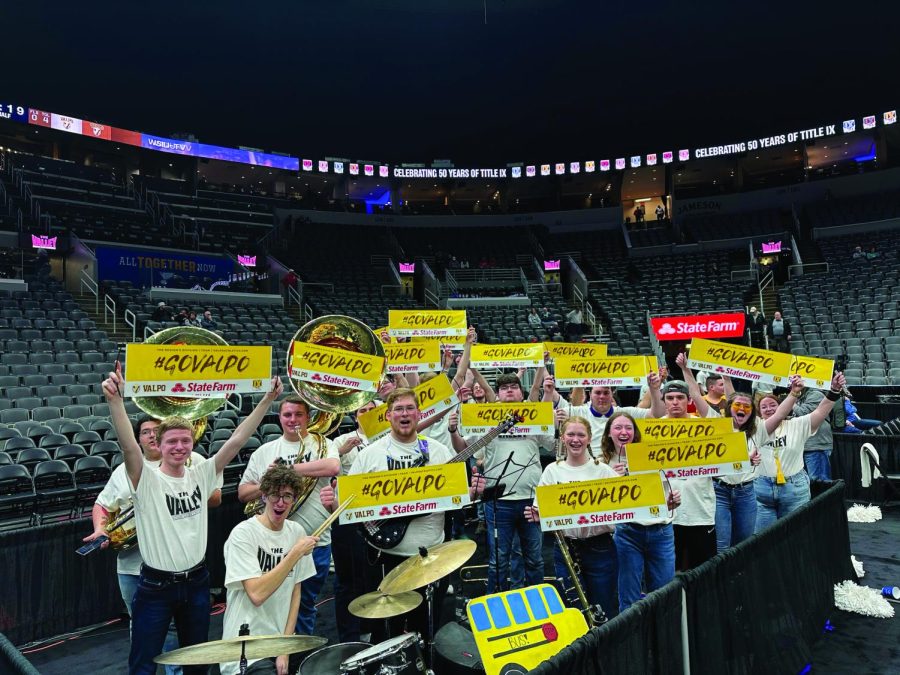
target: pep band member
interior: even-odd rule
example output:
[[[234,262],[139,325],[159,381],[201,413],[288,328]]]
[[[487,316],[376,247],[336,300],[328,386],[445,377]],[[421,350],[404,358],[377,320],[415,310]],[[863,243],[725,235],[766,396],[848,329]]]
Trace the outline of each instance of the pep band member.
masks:
[[[673,516],[660,514],[660,517],[632,521],[617,525],[614,536],[618,563],[618,582],[619,612],[623,611],[639,600],[646,571],[646,593],[651,592],[663,586],[675,576],[675,556]],[[628,413],[620,411],[612,414],[606,425],[600,443],[603,461],[611,466],[619,476],[627,473],[627,444],[641,441],[641,435],[633,417]],[[671,513],[681,504],[681,493],[677,490],[672,490],[667,497],[667,507]]]
[[[784,420],[773,430],[768,440],[760,449],[762,456],[761,474],[755,483],[756,497],[758,504],[755,532],[759,532],[798,508],[810,500],[810,478],[803,466],[804,444],[826,420],[845,385],[843,373],[836,373],[831,383],[831,388],[813,411],[807,415]],[[761,417],[767,421],[782,412],[785,406],[789,409],[794,406],[804,388],[803,381],[798,378],[792,382],[791,391],[780,405],[773,394],[764,394],[757,405]]]
[[[193,448],[192,426],[189,421],[178,417],[165,418],[158,427],[158,441],[162,459],[159,470],[147,469],[138,443],[134,440],[122,396],[125,382],[119,365],[103,383],[112,422],[119,438],[134,505],[138,540],[144,562],[134,598],[129,672],[133,675],[152,675],[157,671],[153,658],[161,652],[169,624],[174,616],[180,645],[184,647],[207,641],[210,621],[209,577],[204,558],[207,544],[208,512],[207,501],[216,488],[217,476],[234,457],[257,427],[283,388],[278,377],[272,379],[271,389],[211,460],[204,463],[197,469],[188,471],[184,465]],[[207,667],[184,667],[186,675],[206,673]]]
[[[288,514],[302,487],[300,476],[290,467],[277,465],[268,469],[260,480],[259,487],[265,507],[263,513],[240,523],[233,529],[224,546],[226,570],[225,585],[227,592],[227,602],[223,626],[223,639],[238,637],[242,624],[248,624],[250,635],[294,634],[300,602],[302,582],[316,575],[316,568],[310,553],[315,549],[318,539],[307,534],[301,525],[288,519]],[[289,659],[286,654],[275,659],[249,661],[248,675],[288,675]],[[220,663],[221,675],[238,675],[239,662]]]
[[[618,612],[616,593],[618,567],[616,549],[612,534],[616,525],[593,525],[566,529],[564,533],[573,556],[577,558],[581,572],[580,576],[586,596],[591,604],[599,604],[608,618],[614,617]],[[620,475],[606,464],[594,458],[591,448],[591,433],[589,421],[581,417],[574,416],[568,418],[562,423],[560,432],[565,452],[565,458],[549,464],[542,474],[538,485],[551,485],[616,477]],[[556,577],[566,580],[565,587],[571,586],[569,574],[557,542],[554,546],[554,564]],[[525,516],[531,522],[540,523],[536,499],[534,505],[525,507]]]

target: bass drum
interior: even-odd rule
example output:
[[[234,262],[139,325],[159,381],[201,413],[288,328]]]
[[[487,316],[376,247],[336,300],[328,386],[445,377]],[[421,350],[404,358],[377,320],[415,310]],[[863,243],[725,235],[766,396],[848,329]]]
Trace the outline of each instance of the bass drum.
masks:
[[[342,671],[340,667],[342,662],[371,647],[371,643],[357,642],[349,642],[332,645],[321,648],[313,652],[304,658],[300,665],[297,675],[341,675]]]

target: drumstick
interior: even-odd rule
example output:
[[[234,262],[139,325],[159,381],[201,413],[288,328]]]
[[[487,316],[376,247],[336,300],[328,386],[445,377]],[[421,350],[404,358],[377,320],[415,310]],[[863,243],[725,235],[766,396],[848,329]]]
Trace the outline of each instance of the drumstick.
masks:
[[[320,537],[324,531],[328,529],[331,525],[350,504],[354,500],[356,495],[352,494],[342,503],[333,512],[311,536]]]

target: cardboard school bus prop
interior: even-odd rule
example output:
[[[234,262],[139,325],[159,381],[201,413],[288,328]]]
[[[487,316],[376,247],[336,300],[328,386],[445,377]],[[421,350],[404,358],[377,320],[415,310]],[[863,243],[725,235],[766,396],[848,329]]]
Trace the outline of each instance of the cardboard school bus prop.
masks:
[[[557,589],[547,583],[489,595],[473,599],[467,605],[467,614],[486,675],[523,675],[586,633],[589,628],[580,610],[565,607]]]

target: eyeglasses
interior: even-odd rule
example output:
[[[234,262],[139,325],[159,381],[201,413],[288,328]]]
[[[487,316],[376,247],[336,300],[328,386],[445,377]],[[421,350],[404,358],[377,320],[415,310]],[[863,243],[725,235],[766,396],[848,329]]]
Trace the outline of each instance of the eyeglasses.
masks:
[[[752,411],[752,405],[746,403],[732,402],[731,407],[732,409],[739,410],[748,411],[746,412]]]
[[[285,504],[292,504],[296,499],[296,495],[289,493],[278,495],[273,494],[268,495],[268,499],[273,503],[277,503],[281,501]]]
[[[151,429],[144,429],[140,431],[140,435],[143,436],[155,436],[156,432],[155,428]]]

